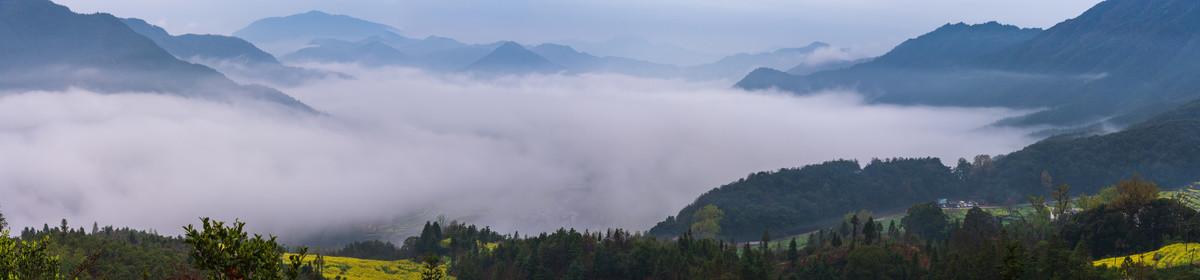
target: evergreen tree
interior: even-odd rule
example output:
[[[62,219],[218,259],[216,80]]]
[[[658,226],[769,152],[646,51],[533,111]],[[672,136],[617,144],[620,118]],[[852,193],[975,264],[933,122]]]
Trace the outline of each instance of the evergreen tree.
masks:
[[[423,263],[421,269],[421,280],[440,280],[446,277],[445,272],[439,266],[441,259],[435,256],[427,256],[422,259]]]
[[[799,251],[798,251],[796,238],[792,238],[789,243],[789,247],[787,253],[788,261],[794,263],[798,261],[799,257]],[[811,236],[810,239],[811,241]]]
[[[760,244],[760,250],[764,252],[768,252],[769,250],[769,244],[771,240],[769,230],[764,230]]]
[[[852,246],[856,243],[859,230],[859,219],[857,213],[851,217],[850,222],[852,226],[851,235],[851,246]]]
[[[864,244],[871,245],[875,239],[876,229],[876,225],[871,216],[868,216],[863,226],[863,231],[862,229],[864,240]]]
[[[900,235],[900,231],[897,225],[895,220],[891,220],[889,224],[888,230],[888,234],[890,238],[895,239],[899,239]]]

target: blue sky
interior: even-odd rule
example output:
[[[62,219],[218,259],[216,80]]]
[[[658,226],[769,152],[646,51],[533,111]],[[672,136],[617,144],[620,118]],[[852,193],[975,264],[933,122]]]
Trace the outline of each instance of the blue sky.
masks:
[[[663,42],[714,53],[757,51],[780,46],[801,46],[813,41],[822,41],[859,50],[865,55],[876,55],[907,39],[927,32],[943,24],[954,22],[981,23],[993,20],[1025,27],[1049,27],[1058,22],[1076,16],[1100,1],[1096,0],[836,0],[742,0],[673,0],[651,1],[619,0],[525,0],[504,1],[483,0],[197,0],[55,0],[79,12],[107,12],[124,17],[138,17],[163,26],[174,34],[189,33],[229,34],[262,17],[281,16],[315,10],[349,15],[398,27],[411,37],[434,35],[451,37],[468,42],[491,42],[511,39],[527,44],[575,39],[601,41],[620,35],[636,35],[658,42]]]

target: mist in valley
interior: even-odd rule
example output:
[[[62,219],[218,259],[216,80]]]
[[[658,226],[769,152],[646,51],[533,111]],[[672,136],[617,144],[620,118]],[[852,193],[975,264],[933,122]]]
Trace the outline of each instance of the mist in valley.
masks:
[[[350,65],[312,64],[303,67],[346,73],[354,79],[332,77],[281,90],[323,113],[300,113],[277,104],[247,100],[234,102],[143,93],[99,94],[77,89],[55,92],[22,92],[0,96],[0,170],[0,208],[15,228],[55,224],[64,217],[75,227],[94,222],[150,229],[172,236],[201,217],[245,221],[251,231],[277,234],[286,240],[302,240],[322,231],[380,222],[415,213],[444,214],[504,232],[539,232],[563,227],[581,229],[625,228],[643,231],[704,192],[752,173],[840,159],[937,156],[948,165],[960,157],[1011,152],[1033,142],[1030,129],[988,126],[994,122],[1029,112],[1004,109],[869,105],[855,91],[834,91],[800,97],[786,92],[733,90],[728,83],[639,78],[610,74],[504,76],[484,80],[465,74],[430,73],[410,68],[361,68]]]

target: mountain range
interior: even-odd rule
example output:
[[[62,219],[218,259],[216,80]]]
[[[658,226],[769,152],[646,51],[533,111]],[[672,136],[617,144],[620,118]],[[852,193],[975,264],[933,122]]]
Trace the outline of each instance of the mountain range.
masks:
[[[905,42],[880,58],[848,68],[797,76],[769,69],[759,69],[744,77],[736,86],[748,89],[776,88],[803,94],[834,88],[856,88],[875,103],[1026,108],[1041,111],[1024,117],[1007,121],[1002,124],[1022,126],[1047,125],[1064,127],[1085,126],[1100,123],[1117,127],[1133,124],[1200,97],[1200,3],[1191,1],[1156,0],[1111,0],[1100,3],[1077,17],[1058,24],[1046,30],[1024,29],[992,22],[978,25],[952,24]]]
[[[119,19],[109,14],[78,14],[65,7],[46,0],[0,0],[0,53],[5,53],[0,58],[0,91],[61,90],[72,87],[107,93],[134,92],[150,92],[220,100],[252,99],[278,103],[305,111],[316,112],[312,108],[279,91],[265,87],[239,85],[213,69],[180,60],[148,38],[134,31]]]
[[[656,43],[638,36],[622,35],[597,43],[580,40],[564,40],[558,44],[574,46],[582,52],[586,52],[603,57],[622,57],[662,64],[676,65],[684,67],[698,65],[714,61],[723,57],[723,55],[703,52],[665,43]]]
[[[188,34],[173,36],[163,29],[136,18],[125,18],[121,21],[139,34],[151,39],[158,45],[179,59],[211,67],[225,74],[287,86],[297,86],[307,81],[334,76],[345,77],[343,74],[283,65],[274,56],[239,38],[219,35],[206,35]]]
[[[684,78],[696,80],[738,79],[758,67],[792,68],[801,73],[843,68],[862,61],[846,57],[818,58],[813,54],[819,50],[832,49],[828,44],[817,42],[801,48],[788,48],[753,54],[741,53],[711,62],[685,67],[620,56],[600,56],[580,51],[571,46],[558,44],[544,44],[520,47],[535,54],[531,56],[514,48],[500,53],[494,53],[504,42],[485,44],[466,44],[450,38],[431,36],[421,39],[409,38],[399,34],[397,29],[347,16],[335,16],[316,11],[310,13],[261,20],[234,34],[241,36],[264,29],[277,30],[285,29],[289,39],[250,37],[246,39],[257,45],[277,45],[289,42],[295,51],[282,56],[282,61],[296,63],[354,63],[370,67],[389,66],[417,67],[428,70],[450,72],[470,69],[481,70],[477,63],[490,66],[486,72],[510,74],[545,73],[548,68],[529,69],[528,64],[544,59],[564,69],[555,73],[614,73],[653,78]],[[636,49],[659,54],[651,57],[660,58],[676,55],[696,57],[704,56],[669,45],[655,44],[638,37],[620,37],[602,44],[608,47],[601,48],[596,44],[579,43],[595,49],[615,50],[624,49],[612,53],[634,53],[628,51]],[[328,29],[307,32],[303,27],[318,22],[340,22],[334,26],[357,26],[333,37]],[[518,56],[506,58],[512,65],[505,66],[496,59],[509,55]],[[313,38],[301,44],[299,38]],[[488,61],[478,61],[489,56]]]

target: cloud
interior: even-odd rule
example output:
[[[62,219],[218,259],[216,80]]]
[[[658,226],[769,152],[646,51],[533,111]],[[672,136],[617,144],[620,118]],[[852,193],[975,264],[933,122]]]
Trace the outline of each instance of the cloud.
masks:
[[[202,216],[248,221],[251,229],[294,238],[331,225],[388,218],[429,209],[473,217],[473,221],[501,230],[541,231],[560,227],[645,229],[684,206],[701,193],[754,172],[848,158],[940,156],[946,162],[976,154],[1007,153],[1032,142],[1023,130],[985,127],[991,122],[1020,113],[1002,109],[911,107],[866,104],[852,92],[834,92],[804,98],[776,92],[745,92],[720,84],[635,78],[617,75],[535,76],[475,80],[464,76],[433,74],[404,68],[363,70],[344,66],[320,66],[357,76],[357,80],[327,80],[288,90],[290,94],[329,115],[300,117],[267,104],[221,103],[152,94],[97,94],[76,90],[64,92],[31,92],[0,97],[0,170],[0,209],[15,227],[36,226],[66,218],[76,227],[91,222],[154,229],[170,235]]]
[[[806,54],[803,60],[803,65],[820,65],[831,62],[848,61],[860,58],[852,54],[846,49],[830,46],[829,47],[825,47],[814,50],[812,53]]]

